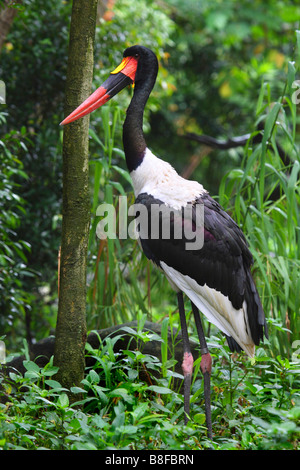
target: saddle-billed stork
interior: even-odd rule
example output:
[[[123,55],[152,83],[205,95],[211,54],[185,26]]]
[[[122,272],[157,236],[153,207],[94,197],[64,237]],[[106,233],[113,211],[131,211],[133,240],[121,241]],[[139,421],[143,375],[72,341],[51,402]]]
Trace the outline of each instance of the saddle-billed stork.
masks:
[[[177,294],[184,349],[182,368],[184,377],[184,400],[185,424],[189,418],[190,389],[193,364],[193,359],[189,343],[184,307],[183,292],[190,299],[200,343],[201,351],[201,368],[204,378],[205,409],[208,432],[208,437],[212,437],[210,390],[211,360],[200,319],[199,310],[226,335],[231,352],[244,350],[250,357],[254,356],[255,347],[267,334],[266,322],[260,299],[250,271],[253,260],[245,238],[241,230],[233,220],[198,182],[187,180],[178,175],[171,165],[156,157],[147,147],[143,132],[143,115],[145,106],[155,83],[158,71],[158,62],[155,54],[146,47],[136,45],[126,49],[121,63],[98,89],[63,121],[63,125],[73,122],[101,106],[127,86],[134,83],[134,93],[127,112],[123,128],[123,142],[127,166],[132,179],[137,203],[146,207],[149,215],[154,204],[179,211],[188,206],[192,207],[192,224],[195,231],[194,209],[201,205],[204,207],[203,243],[200,249],[187,251],[184,236],[179,239],[172,235],[168,238],[159,236],[152,238],[139,234],[142,248],[147,258],[154,262],[164,273]],[[174,232],[178,222],[183,228],[186,223],[191,225],[191,220],[183,217],[169,217],[169,222]]]

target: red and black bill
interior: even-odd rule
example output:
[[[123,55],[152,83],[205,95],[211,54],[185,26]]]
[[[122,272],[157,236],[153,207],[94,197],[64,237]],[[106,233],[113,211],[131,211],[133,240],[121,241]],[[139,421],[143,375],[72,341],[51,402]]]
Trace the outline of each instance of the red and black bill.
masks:
[[[77,108],[59,124],[63,125],[68,124],[90,113],[104,104],[124,88],[134,82],[136,72],[138,63],[137,59],[134,57],[125,57],[117,68],[113,71],[105,82]]]

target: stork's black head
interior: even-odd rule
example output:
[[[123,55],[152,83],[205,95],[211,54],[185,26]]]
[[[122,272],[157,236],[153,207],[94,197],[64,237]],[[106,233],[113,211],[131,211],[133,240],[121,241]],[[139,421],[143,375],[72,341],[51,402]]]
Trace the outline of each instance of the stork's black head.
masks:
[[[145,81],[150,78],[155,81],[158,71],[158,61],[156,55],[149,49],[143,46],[138,45],[134,45],[126,49],[123,54],[123,58],[132,57],[137,60],[137,67],[135,76],[134,83],[137,84],[141,81]]]

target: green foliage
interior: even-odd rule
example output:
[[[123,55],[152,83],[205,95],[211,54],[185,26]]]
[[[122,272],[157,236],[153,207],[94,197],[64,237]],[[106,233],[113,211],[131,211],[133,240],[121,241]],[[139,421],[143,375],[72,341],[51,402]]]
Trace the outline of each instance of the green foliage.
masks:
[[[26,212],[26,204],[23,198],[18,194],[20,185],[28,178],[23,169],[22,159],[27,150],[25,143],[27,141],[26,130],[23,126],[20,132],[14,131],[4,134],[0,142],[0,211],[1,215],[0,224],[0,308],[1,312],[0,325],[1,332],[9,335],[13,332],[22,335],[23,322],[26,315],[26,309],[30,309],[31,296],[26,293],[23,285],[24,279],[35,276],[28,267],[27,257],[31,247],[29,242],[18,239],[16,232],[21,223],[21,218]],[[0,120],[2,128],[6,120],[6,113],[0,113]]]
[[[163,365],[156,357],[142,353],[140,349],[120,351],[120,355],[113,352],[113,344],[122,338],[120,334],[112,338],[107,338],[98,350],[87,346],[87,355],[94,360],[94,365],[87,370],[81,387],[74,387],[70,390],[82,398],[71,406],[68,397],[68,393],[55,379],[56,370],[51,361],[42,370],[33,362],[27,359],[24,363],[26,370],[24,378],[13,372],[1,382],[6,398],[0,406],[0,449],[38,449],[103,450],[108,449],[145,450],[239,449],[244,450],[275,449],[296,449],[299,430],[299,361],[291,362],[281,357],[271,358],[260,348],[256,363],[252,364],[243,356],[233,358],[224,342],[217,337],[212,338],[215,344],[211,347],[215,367],[212,376],[213,430],[214,436],[211,442],[207,439],[205,427],[202,379],[195,374],[191,400],[191,420],[186,427],[183,423],[183,399],[181,393],[171,391],[169,378],[175,376],[171,367],[165,363],[166,377],[158,378]],[[140,345],[154,338],[152,334],[142,332],[143,318],[137,332],[129,331]],[[140,378],[146,373],[147,381]]]
[[[252,134],[246,147],[241,167],[228,172],[221,181],[219,194],[221,203],[225,208],[233,213],[233,217],[242,225],[250,244],[250,248],[255,260],[255,277],[270,324],[270,347],[275,355],[277,351],[284,357],[291,357],[293,345],[299,336],[300,327],[299,316],[300,306],[298,293],[300,288],[299,216],[300,190],[299,182],[300,160],[299,148],[295,145],[294,132],[297,124],[296,115],[296,105],[291,101],[288,86],[285,92],[275,104],[270,101],[270,90],[268,84],[263,82],[257,107],[257,121],[263,120],[265,124],[262,141],[259,145],[252,144],[256,132]],[[292,83],[296,73],[291,65],[289,72],[293,77],[287,77],[287,83]],[[278,143],[279,141],[287,153],[279,152]]]
[[[15,191],[18,197],[26,201],[26,212],[20,213],[18,226],[14,228],[16,240],[27,240],[31,246],[30,253],[25,251],[28,268],[39,275],[34,278],[22,278],[22,289],[30,300],[27,312],[27,328],[31,329],[32,336],[45,337],[55,325],[57,294],[57,262],[60,238],[61,202],[62,187],[60,135],[59,124],[63,111],[65,79],[67,60],[68,21],[72,3],[53,0],[39,1],[24,0],[16,16],[1,52],[0,77],[6,84],[6,105],[1,105],[9,114],[9,119],[1,125],[1,140],[5,134],[20,135],[19,140],[23,140],[18,129],[23,129],[26,136],[26,150],[22,155],[22,168],[27,177],[22,180],[20,185]],[[17,348],[25,332],[24,316],[19,308],[14,314],[15,318],[23,316],[23,323],[21,327],[20,338],[10,341],[10,335],[6,338],[8,351],[12,346]],[[12,336],[15,332],[11,329]]]

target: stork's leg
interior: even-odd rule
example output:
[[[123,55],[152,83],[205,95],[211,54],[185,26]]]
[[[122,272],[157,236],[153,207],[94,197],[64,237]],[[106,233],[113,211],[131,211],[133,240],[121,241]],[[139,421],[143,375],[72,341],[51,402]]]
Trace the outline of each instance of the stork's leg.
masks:
[[[180,318],[181,327],[183,344],[183,359],[182,366],[184,377],[184,407],[185,417],[184,421],[186,425],[189,419],[190,405],[190,392],[192,375],[193,365],[193,358],[190,347],[187,328],[184,306],[183,296],[182,292],[178,292],[177,296]]]
[[[204,389],[205,407],[206,421],[208,432],[208,437],[212,440],[212,428],[211,411],[210,388],[210,381],[212,361],[210,353],[209,353],[204,333],[200,316],[198,308],[192,303],[192,307],[201,348],[201,362],[200,367],[203,374],[204,382]]]

